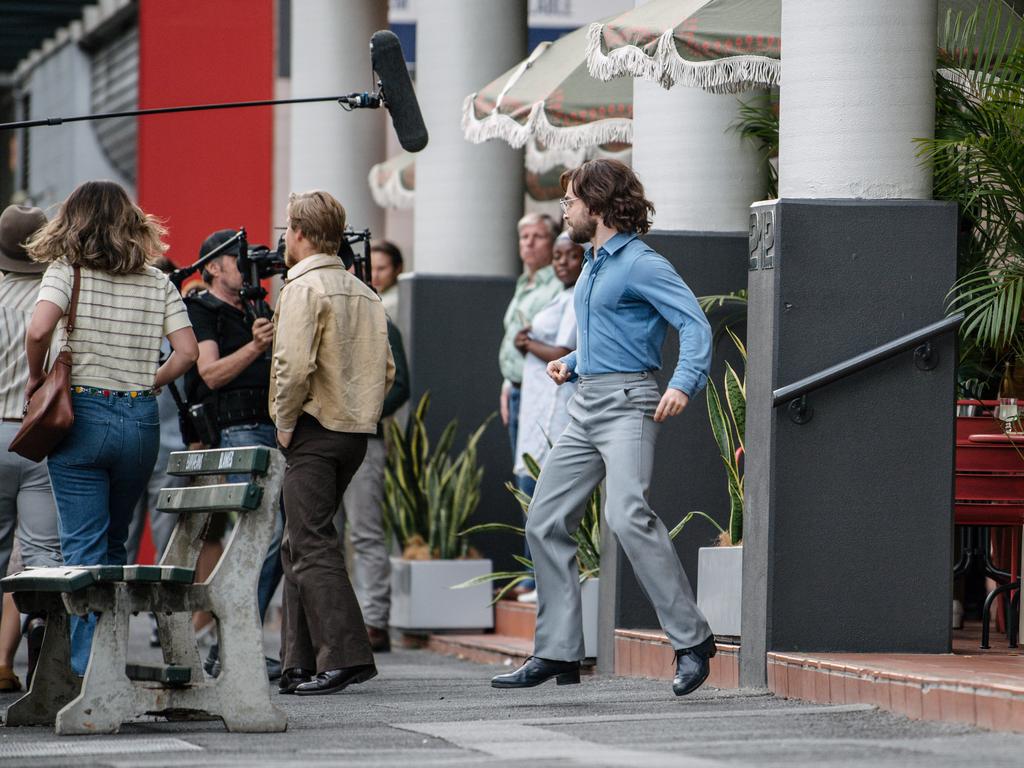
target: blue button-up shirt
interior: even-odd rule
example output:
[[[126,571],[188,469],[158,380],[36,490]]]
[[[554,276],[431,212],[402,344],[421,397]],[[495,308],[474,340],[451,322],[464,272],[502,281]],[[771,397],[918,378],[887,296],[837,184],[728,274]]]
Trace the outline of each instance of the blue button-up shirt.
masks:
[[[642,242],[635,233],[617,233],[594,253],[592,246],[586,250],[583,269],[575,291],[574,302],[578,326],[577,350],[561,359],[574,374],[626,373],[661,369],[661,349],[670,323],[679,333],[679,361],[668,385],[693,397],[705,387],[711,359],[711,328],[693,293],[668,261]]]

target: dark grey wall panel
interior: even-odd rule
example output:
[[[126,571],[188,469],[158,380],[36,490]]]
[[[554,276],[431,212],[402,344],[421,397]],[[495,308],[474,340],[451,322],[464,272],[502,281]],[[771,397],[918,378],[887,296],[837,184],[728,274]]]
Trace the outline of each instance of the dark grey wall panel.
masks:
[[[726,473],[710,430],[707,411],[706,392],[701,392],[688,406],[683,414],[662,424],[657,446],[654,472],[649,499],[652,507],[670,530],[691,509],[706,512],[726,528],[729,509]],[[644,237],[645,242],[668,259],[697,296],[728,293],[746,287],[747,234],[655,231]],[[619,557],[617,626],[627,628],[655,628],[659,626],[656,616],[625,558]],[[675,541],[676,548],[692,585],[697,590],[697,550],[714,542],[717,532],[707,521],[695,518]],[[711,377],[720,387],[727,359],[741,373],[742,364],[731,340],[722,335],[713,354]],[[678,360],[678,335],[671,330],[666,337],[663,353],[663,367],[657,378],[663,390]],[[740,326],[741,339],[745,329]]]
[[[775,267],[750,273],[752,345],[748,374],[747,494],[750,507],[745,541],[744,684],[757,684],[765,650],[896,652],[945,652],[950,647],[953,421],[955,339],[951,333],[935,342],[941,361],[933,372],[916,369],[911,351],[808,395],[814,418],[806,425],[793,424],[784,408],[771,408],[771,391],[943,318],[945,296],[955,278],[956,206],[932,201],[782,201],[768,207],[775,215]],[[752,579],[762,579],[759,589],[745,590]]]
[[[488,415],[497,412],[502,379],[498,366],[498,348],[503,334],[502,317],[514,290],[514,278],[414,274],[400,281],[400,319],[411,370],[411,402],[415,404],[426,390],[432,393],[427,425],[434,441],[451,418],[459,418],[459,427],[455,449],[461,450],[467,437]],[[481,441],[478,450],[479,460],[485,468],[481,500],[474,522],[510,522],[521,526],[522,520],[518,505],[503,485],[511,477],[512,453],[506,430],[496,415]],[[513,534],[494,533],[475,536],[472,541],[486,556],[492,558],[496,569],[520,568],[511,557],[521,552],[521,539]]]

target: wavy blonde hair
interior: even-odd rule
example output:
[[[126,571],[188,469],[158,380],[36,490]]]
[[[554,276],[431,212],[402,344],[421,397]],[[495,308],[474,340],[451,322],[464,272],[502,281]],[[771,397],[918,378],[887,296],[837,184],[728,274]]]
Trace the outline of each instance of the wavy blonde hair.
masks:
[[[137,273],[164,254],[168,246],[161,240],[167,233],[160,221],[134,204],[120,185],[110,181],[89,181],[78,186],[62,204],[57,215],[27,242],[26,250],[34,261],[46,263],[58,260],[112,274]]]

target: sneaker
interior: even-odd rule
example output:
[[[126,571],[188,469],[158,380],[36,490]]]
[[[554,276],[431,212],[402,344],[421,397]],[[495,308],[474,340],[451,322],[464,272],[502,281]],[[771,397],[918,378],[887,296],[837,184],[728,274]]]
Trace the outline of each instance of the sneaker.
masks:
[[[532,591],[526,592],[519,595],[518,594],[517,601],[521,603],[537,604],[537,590],[533,589]]]

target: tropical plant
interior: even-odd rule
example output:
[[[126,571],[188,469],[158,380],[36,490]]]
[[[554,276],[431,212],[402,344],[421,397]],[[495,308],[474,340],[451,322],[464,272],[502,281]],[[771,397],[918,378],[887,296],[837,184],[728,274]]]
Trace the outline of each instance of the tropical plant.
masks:
[[[593,491],[587,502],[583,517],[574,536],[577,543],[577,563],[581,583],[589,578],[598,578],[600,574],[600,546],[601,542],[600,523],[602,500],[601,485]],[[463,588],[483,583],[508,580],[495,595],[492,604],[504,598],[508,592],[523,582],[534,578],[534,564],[528,557],[514,554],[514,559],[522,566],[522,570],[494,572],[478,576],[452,588]],[[525,527],[504,523],[487,523],[473,526],[461,532],[463,536],[490,531],[506,531],[525,536]],[[528,513],[531,497],[509,481],[504,485],[517,500],[524,515]],[[542,470],[531,454],[525,453],[523,457],[529,475],[536,481]]]
[[[670,533],[673,538],[695,517],[701,517],[707,520],[719,530],[719,544],[724,546],[741,544],[743,534],[744,502],[744,478],[743,465],[746,403],[745,378],[741,377],[727,361],[723,381],[723,388],[721,394],[713,381],[708,380],[707,393],[708,414],[713,433],[726,473],[730,506],[728,530],[722,528],[715,519],[701,511],[690,511]],[[747,355],[744,343],[730,327],[724,330],[730,336],[745,364]]]
[[[385,472],[383,510],[386,523],[396,536],[403,548],[403,556],[412,559],[453,559],[465,557],[469,551],[468,540],[458,534],[479,505],[481,484],[484,470],[477,462],[477,444],[494,415],[490,415],[468,438],[465,447],[458,456],[451,456],[458,420],[448,422],[432,452],[425,422],[431,395],[426,392],[410,415],[404,432],[395,422],[390,423],[389,438],[390,448]]]
[[[936,125],[934,138],[919,140],[919,155],[934,168],[935,197],[959,202],[962,234],[958,264],[958,279],[949,294],[950,311],[966,314],[960,330],[961,358],[958,374],[961,394],[978,397],[992,395],[1006,365],[1017,366],[1024,357],[1024,328],[1020,322],[1024,303],[1024,84],[1024,54],[1021,36],[1010,30],[1001,3],[980,8],[968,16],[951,14],[947,17],[936,82]]]
[[[768,179],[767,200],[778,196],[778,168],[772,160],[777,160],[779,152],[779,130],[778,89],[772,89],[772,98],[755,100],[739,100],[738,119],[730,126],[743,137],[752,140],[761,152],[763,160],[767,167]]]

